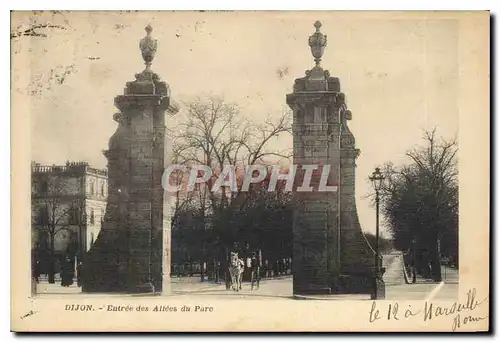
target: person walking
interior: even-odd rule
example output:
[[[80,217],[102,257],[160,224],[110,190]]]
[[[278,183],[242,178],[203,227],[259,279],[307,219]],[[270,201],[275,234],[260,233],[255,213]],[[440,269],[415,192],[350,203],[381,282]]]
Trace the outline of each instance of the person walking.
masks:
[[[83,264],[81,260],[79,262],[78,260],[77,271],[77,286],[80,287],[82,286],[82,280],[83,282],[82,275]]]
[[[257,291],[259,289],[260,281],[260,263],[256,253],[254,252],[253,251],[251,258],[251,263],[250,270],[251,276],[250,274],[251,280],[251,290],[255,289],[254,288],[254,283],[256,283],[256,287]]]
[[[72,285],[74,281],[74,267],[72,258],[68,255],[63,259],[61,270],[61,286],[66,287],[68,287]]]
[[[267,258],[264,262],[264,267],[263,265],[264,271],[264,278],[271,278],[271,271],[269,263],[269,261]]]
[[[225,282],[226,290],[229,290],[231,286],[231,277],[229,271],[229,266],[230,264],[229,259],[229,255],[226,255],[223,262],[222,267],[224,271],[224,278]]]
[[[218,284],[219,284],[220,273],[221,263],[221,262],[217,260],[214,267],[215,275],[215,283]]]
[[[41,273],[41,269],[40,260],[36,259],[34,262],[33,272],[33,276],[37,284],[38,282],[39,284],[39,278]]]

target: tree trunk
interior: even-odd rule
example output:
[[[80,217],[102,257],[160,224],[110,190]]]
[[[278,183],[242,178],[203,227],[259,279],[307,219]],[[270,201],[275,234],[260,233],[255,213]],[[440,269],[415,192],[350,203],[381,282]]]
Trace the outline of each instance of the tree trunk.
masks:
[[[430,263],[431,261],[431,267],[432,273],[431,275],[433,280],[437,282],[442,282],[441,265],[439,252],[437,240],[436,238],[432,250]]]
[[[55,234],[51,233],[49,235],[50,242],[49,240],[49,262],[48,277],[48,281],[51,285],[55,283],[55,241],[54,243],[55,238]]]
[[[205,271],[206,257],[206,243],[204,234],[203,233],[202,251],[202,255],[200,265],[200,281],[203,282],[205,281],[205,275],[206,269]]]
[[[416,240],[414,237],[412,247],[412,253],[411,257],[412,263],[412,283],[415,284],[417,280],[417,276],[416,259],[416,252],[417,254],[416,247]]]
[[[206,230],[205,221],[205,214],[203,210],[201,217],[202,217],[202,230],[201,234],[202,240],[202,252],[200,264],[200,282],[204,282],[205,280],[205,275],[206,255],[206,233],[205,228]]]

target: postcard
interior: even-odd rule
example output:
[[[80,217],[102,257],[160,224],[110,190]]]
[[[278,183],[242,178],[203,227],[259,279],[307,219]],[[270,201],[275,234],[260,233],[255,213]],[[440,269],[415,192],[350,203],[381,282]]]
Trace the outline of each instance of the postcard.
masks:
[[[174,332],[307,332],[472,332],[490,330],[489,273],[490,65],[489,11],[437,12],[297,11],[15,11],[11,13],[12,226],[11,329],[17,332]]]

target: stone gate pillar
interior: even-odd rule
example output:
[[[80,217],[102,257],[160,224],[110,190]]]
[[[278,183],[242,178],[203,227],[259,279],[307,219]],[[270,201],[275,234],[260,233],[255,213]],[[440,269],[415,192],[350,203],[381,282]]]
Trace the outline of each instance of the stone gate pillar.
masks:
[[[345,104],[345,96],[341,92],[339,78],[329,76],[329,72],[321,67],[320,63],[328,38],[320,32],[321,24],[318,20],[314,25],[317,31],[309,38],[309,45],[315,60],[315,67],[311,70],[306,71],[306,76],[295,80],[293,93],[287,95],[287,103],[293,111],[293,141],[294,165],[298,166],[296,179],[302,179],[305,174],[304,165],[318,165],[320,170],[326,166],[330,169],[327,185],[336,186],[336,190],[321,192],[318,186],[321,173],[312,176],[312,192],[301,191],[298,187],[294,188],[293,259],[293,284],[294,294],[366,293],[370,293],[370,285],[374,256],[362,233],[357,216],[354,194],[354,177],[355,159],[359,154],[359,150],[354,147],[354,138],[346,123],[352,117]]]
[[[110,138],[109,147],[104,153],[108,160],[108,202],[102,229],[95,243],[84,258],[83,292],[168,292],[170,277],[170,225],[167,202],[161,180],[167,161],[166,156],[165,117],[166,113],[175,114],[179,108],[171,99],[169,86],[150,68],[157,46],[157,41],[151,37],[152,27],[146,27],[147,36],[140,41],[140,48],[146,64],[145,70],[135,76],[135,81],[127,82],[124,94],[115,97],[115,105],[121,111],[113,116],[118,125],[115,134]]]

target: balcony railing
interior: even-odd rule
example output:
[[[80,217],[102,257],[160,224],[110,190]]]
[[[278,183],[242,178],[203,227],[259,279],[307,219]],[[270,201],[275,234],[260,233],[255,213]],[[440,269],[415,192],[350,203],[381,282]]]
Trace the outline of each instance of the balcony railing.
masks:
[[[32,164],[32,173],[44,173],[80,171],[85,172],[92,173],[103,176],[109,175],[106,169],[102,169],[92,168],[88,166],[88,163],[84,162],[72,162],[65,165],[53,165],[49,166],[37,164]]]

